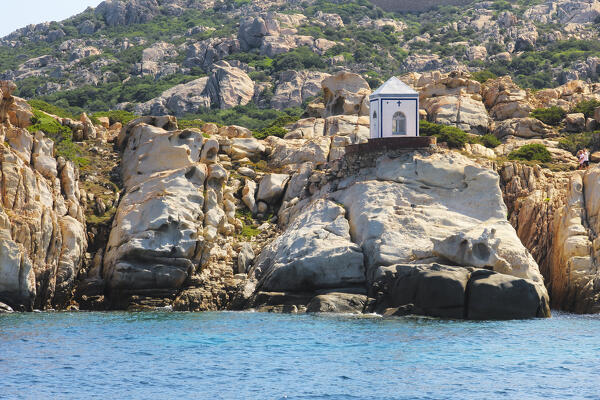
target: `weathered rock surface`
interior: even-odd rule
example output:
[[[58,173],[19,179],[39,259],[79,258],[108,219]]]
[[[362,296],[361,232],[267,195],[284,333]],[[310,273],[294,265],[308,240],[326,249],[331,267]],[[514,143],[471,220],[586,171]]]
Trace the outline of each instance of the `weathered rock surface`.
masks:
[[[580,313],[600,312],[600,276],[598,272],[598,240],[595,235],[599,228],[600,202],[597,195],[600,173],[597,167],[586,172],[580,171],[571,175],[565,202],[561,208],[557,210],[553,223],[554,243],[549,278],[553,305]]]
[[[424,100],[422,104],[432,122],[455,126],[465,131],[480,134],[484,134],[488,131],[491,120],[483,103],[478,95],[473,97],[460,94],[457,96],[446,96],[434,97]]]
[[[495,230],[494,238],[488,236],[484,243],[485,250],[511,261],[495,267],[499,272],[529,279],[541,285],[543,281],[536,263],[516,237],[514,230],[506,220],[506,211],[498,184],[498,176],[493,172],[477,166],[466,159],[453,154],[435,154],[429,157],[421,157],[416,154],[409,154],[397,159],[380,158],[371,179],[358,181],[347,188],[332,195],[347,207],[353,237],[365,251],[368,277],[372,277],[380,266],[436,257],[435,244],[459,234],[473,230],[481,232],[486,228]],[[456,254],[461,242],[456,242]],[[448,256],[453,251],[444,251]],[[499,247],[495,251],[496,242]]]
[[[228,175],[226,170],[212,159],[209,164],[203,147],[212,145],[209,139],[205,145],[202,132],[193,130],[171,131],[138,122],[129,124],[122,132],[123,159],[122,176],[126,191],[116,213],[104,260],[103,276],[106,281],[113,307],[122,307],[132,303],[136,296],[157,297],[173,297],[183,288],[186,281],[211,276],[212,270],[218,270],[218,255],[213,252],[213,245],[219,242],[224,235],[231,235],[235,232],[234,219],[228,217],[232,204],[228,205],[223,187]],[[221,301],[221,288],[215,275],[215,291],[201,285],[198,290],[187,293],[187,299],[195,293],[200,296],[199,304],[210,303],[211,293]],[[214,264],[209,268],[204,268],[210,261]],[[227,246],[223,247],[217,251],[227,251]],[[185,304],[197,304],[188,299]]]
[[[99,4],[94,13],[104,20],[108,26],[128,25],[147,22],[151,20],[159,14],[159,6],[156,0],[132,0],[127,2],[123,2],[116,0],[106,0]]]
[[[513,118],[521,118],[528,117],[530,112],[533,108],[531,105],[526,91],[520,88],[513,82],[509,76],[488,81],[483,87],[482,94],[484,101],[490,112],[490,116],[496,120],[503,120]]]
[[[573,0],[551,0],[532,7],[524,13],[524,18],[546,23],[552,21],[556,21],[559,23],[584,23],[593,22],[600,14],[600,3],[596,1],[585,1],[585,2]]]
[[[290,107],[297,107],[307,100],[321,93],[321,82],[331,75],[316,71],[285,71],[280,74],[279,78],[279,82],[275,90],[274,96],[271,100],[271,106],[275,108],[282,109]]]
[[[324,117],[336,115],[354,115],[356,114],[360,116],[369,115],[369,101],[368,97],[371,92],[369,85],[360,75],[346,72],[340,72],[335,75],[325,79],[322,82],[322,87],[324,94],[325,113]]]
[[[200,67],[205,71],[210,71],[211,66],[218,61],[223,59],[229,55],[239,51],[240,49],[240,43],[237,39],[231,38],[210,38],[202,41],[189,44],[187,48],[187,56],[184,65],[188,67]]]
[[[231,108],[238,105],[246,105],[251,101],[254,94],[254,83],[244,71],[230,65],[224,61],[220,61],[216,66],[211,77],[203,77],[174,87],[165,91],[158,97],[147,102],[136,106],[136,112],[140,114],[146,114],[159,115],[174,114],[178,116],[188,113],[194,113],[204,108],[209,108],[213,105],[223,109]]]
[[[269,165],[274,168],[280,168],[285,167],[286,172],[296,170],[299,165],[308,161],[313,162],[317,165],[322,165],[327,162],[330,149],[331,139],[328,137],[319,137],[308,140],[294,139],[282,139],[272,136],[265,139],[272,149],[269,159]]]
[[[283,194],[287,183],[289,179],[289,175],[285,174],[268,174],[261,180],[258,191],[257,196],[257,200],[265,202],[269,204],[276,204]]]
[[[30,124],[13,126],[9,114],[15,100],[11,95],[16,86],[11,82],[1,81],[0,86],[0,132],[4,134],[7,142],[0,147],[0,165],[2,172],[0,183],[2,207],[0,214],[0,300],[16,310],[24,310],[56,308],[65,308],[69,303],[77,274],[82,264],[87,245],[86,241],[85,222],[80,196],[78,171],[71,162],[66,162],[61,158],[57,164],[51,145],[41,132],[33,138],[23,127]],[[19,123],[20,118],[15,118],[13,122]]]
[[[565,120],[565,129],[569,132],[581,132],[585,130],[586,121],[584,113],[571,113],[566,115]]]
[[[377,313],[398,315],[400,309],[404,312],[447,318],[470,319],[508,319],[546,317],[550,316],[548,295],[543,287],[528,280],[481,269],[453,267],[435,264],[409,264],[390,266],[381,270],[376,285],[380,291],[377,300]]]
[[[238,105],[246,105],[252,100],[254,93],[254,83],[245,72],[238,68],[230,65],[226,62],[222,61],[214,65],[213,73],[207,84],[206,90],[210,97],[212,104],[216,104],[222,109],[231,108]]]
[[[555,136],[555,134],[551,127],[545,124],[541,121],[537,119],[528,117],[529,118],[514,118],[505,120],[498,124],[493,132],[496,137],[501,138],[508,136],[513,136],[530,139],[531,138],[542,138]]]
[[[313,313],[341,313],[360,314],[364,312],[367,306],[368,297],[364,294],[337,292],[333,290],[316,296],[310,300],[306,307],[306,312]]]
[[[307,311],[326,312],[338,309],[357,313],[358,304],[364,305],[364,309],[384,313],[388,309],[401,307],[406,312],[454,318],[525,318],[549,316],[549,298],[536,263],[506,219],[506,212],[497,174],[455,153],[425,155],[410,153],[394,158],[381,157],[358,175],[350,174],[330,181],[300,171],[293,176],[279,216],[285,231],[258,255],[243,291],[249,305],[278,304],[289,308],[293,305],[299,310],[306,306]],[[353,307],[348,307],[344,296],[332,298],[321,294],[310,295],[311,291],[327,288],[350,288],[359,284],[369,290],[372,301],[360,298]],[[388,275],[401,263],[406,273]],[[431,267],[432,262],[456,266]],[[300,186],[311,187],[312,197]],[[477,300],[468,300],[472,289]],[[396,284],[400,289],[389,289]],[[351,278],[341,276],[350,273]]]
[[[337,288],[365,282],[362,250],[351,241],[348,222],[344,217],[345,213],[344,209],[330,200],[318,200],[309,207],[292,222],[286,231],[263,250],[256,260],[250,273],[257,279],[260,290],[281,292],[282,291],[308,291],[318,289]]]

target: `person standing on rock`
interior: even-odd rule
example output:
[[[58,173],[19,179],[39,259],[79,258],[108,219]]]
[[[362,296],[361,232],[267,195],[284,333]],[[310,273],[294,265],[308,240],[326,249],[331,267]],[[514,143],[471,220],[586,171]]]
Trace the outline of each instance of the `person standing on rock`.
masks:
[[[579,150],[577,153],[577,156],[579,163],[578,169],[580,170],[584,168],[584,163],[585,157],[584,152],[583,150]]]
[[[589,161],[590,153],[588,149],[586,148],[584,148],[583,152],[584,156],[584,160],[583,165],[586,170],[589,166]]]

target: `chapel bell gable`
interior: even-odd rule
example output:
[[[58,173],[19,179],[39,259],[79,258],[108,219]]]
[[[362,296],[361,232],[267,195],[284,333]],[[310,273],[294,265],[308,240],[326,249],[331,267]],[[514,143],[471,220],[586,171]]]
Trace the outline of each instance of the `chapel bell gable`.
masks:
[[[370,96],[370,139],[393,137],[415,137],[419,135],[419,94],[410,87],[395,77],[392,77],[374,92]]]

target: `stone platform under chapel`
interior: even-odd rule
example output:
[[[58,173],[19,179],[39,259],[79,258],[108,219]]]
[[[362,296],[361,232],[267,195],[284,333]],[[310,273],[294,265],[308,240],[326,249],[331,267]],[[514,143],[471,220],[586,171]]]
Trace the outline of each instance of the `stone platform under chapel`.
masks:
[[[412,137],[391,137],[374,139],[370,139],[367,143],[355,144],[346,146],[345,149],[346,154],[364,154],[369,153],[402,150],[406,150],[406,151],[427,149],[438,143],[436,137],[422,136],[414,136]]]

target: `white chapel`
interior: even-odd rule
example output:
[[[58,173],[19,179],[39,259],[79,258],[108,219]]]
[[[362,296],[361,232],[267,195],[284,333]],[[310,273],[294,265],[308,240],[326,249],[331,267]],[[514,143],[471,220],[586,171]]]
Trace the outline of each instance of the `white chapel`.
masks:
[[[393,137],[412,137],[419,136],[419,94],[414,90],[396,77],[392,77],[370,95],[370,139]]]

